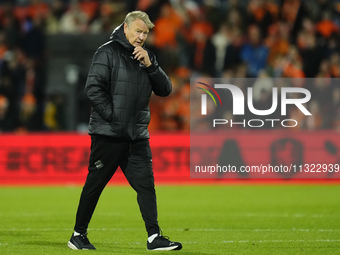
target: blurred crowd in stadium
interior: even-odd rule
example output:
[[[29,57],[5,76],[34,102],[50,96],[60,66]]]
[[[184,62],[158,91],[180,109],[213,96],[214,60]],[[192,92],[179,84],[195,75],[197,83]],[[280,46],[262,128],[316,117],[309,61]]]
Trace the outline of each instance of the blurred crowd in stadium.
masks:
[[[103,0],[99,1],[87,0],[0,0],[0,131],[32,131],[65,130],[62,110],[63,99],[57,96],[50,98],[45,94],[46,78],[46,47],[45,43],[46,37],[52,34],[88,34],[109,33],[122,22],[127,12],[138,9],[147,12],[155,25],[147,40],[147,47],[155,53],[161,66],[170,77],[173,83],[173,93],[167,98],[152,97],[150,105],[152,114],[150,130],[190,130],[190,77],[225,77],[250,78],[263,77],[278,78],[282,77],[299,78],[327,78],[319,82],[300,84],[312,92],[312,99],[307,106],[312,115],[307,121],[304,115],[297,109],[289,111],[289,118],[299,119],[299,128],[312,130],[325,129],[340,129],[340,85],[334,83],[334,78],[340,78],[340,42],[339,37],[340,15],[340,0],[185,0]],[[253,89],[258,96],[253,100],[258,109],[269,109],[271,104],[272,84],[268,83]]]

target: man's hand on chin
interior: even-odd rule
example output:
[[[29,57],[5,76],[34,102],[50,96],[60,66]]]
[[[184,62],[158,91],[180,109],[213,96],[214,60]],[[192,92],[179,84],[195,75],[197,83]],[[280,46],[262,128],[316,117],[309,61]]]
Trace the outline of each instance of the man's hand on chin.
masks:
[[[133,52],[134,58],[138,60],[147,67],[149,67],[151,64],[151,62],[149,58],[148,52],[140,46],[136,46]]]

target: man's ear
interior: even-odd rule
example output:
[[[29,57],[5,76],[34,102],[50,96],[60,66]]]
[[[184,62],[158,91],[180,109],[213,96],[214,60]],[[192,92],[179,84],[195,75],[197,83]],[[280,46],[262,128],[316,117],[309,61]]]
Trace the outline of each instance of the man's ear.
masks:
[[[127,23],[124,23],[124,33],[126,34],[128,27]]]

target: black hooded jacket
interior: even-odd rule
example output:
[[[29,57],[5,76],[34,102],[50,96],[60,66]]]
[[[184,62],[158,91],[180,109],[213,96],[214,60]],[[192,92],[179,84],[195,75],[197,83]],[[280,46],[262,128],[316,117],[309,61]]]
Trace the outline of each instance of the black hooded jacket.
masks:
[[[150,121],[150,115],[149,102],[152,91],[159,96],[167,96],[171,93],[172,85],[170,80],[163,70],[159,67],[155,57],[151,52],[144,48],[148,53],[152,64],[147,68],[132,56],[134,48],[126,38],[123,30],[124,22],[114,30],[110,37],[111,40],[98,48],[94,55],[85,86],[85,93],[92,108],[89,124],[89,135],[95,134],[123,138],[128,140],[149,139],[148,125]]]

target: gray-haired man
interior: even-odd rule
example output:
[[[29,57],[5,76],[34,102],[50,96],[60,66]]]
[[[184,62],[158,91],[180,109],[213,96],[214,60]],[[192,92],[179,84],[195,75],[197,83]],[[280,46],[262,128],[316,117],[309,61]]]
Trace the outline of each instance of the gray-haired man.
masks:
[[[96,249],[87,239],[87,229],[101,193],[119,166],[122,170],[129,183],[137,193],[137,199],[148,235],[147,250],[179,250],[183,246],[178,242],[172,242],[167,238],[161,235],[157,219],[157,209],[152,166],[152,157],[149,142],[148,126],[150,119],[149,101],[152,91],[159,96],[167,96],[171,93],[172,87],[170,79],[159,66],[154,55],[143,46],[150,30],[154,26],[145,12],[135,11],[127,14],[124,23],[117,27],[111,35],[110,41],[99,47],[94,56],[85,87],[85,93],[92,108],[89,124],[89,133],[91,137],[91,151],[87,178],[80,199],[76,218],[75,231],[67,245],[73,250]]]

